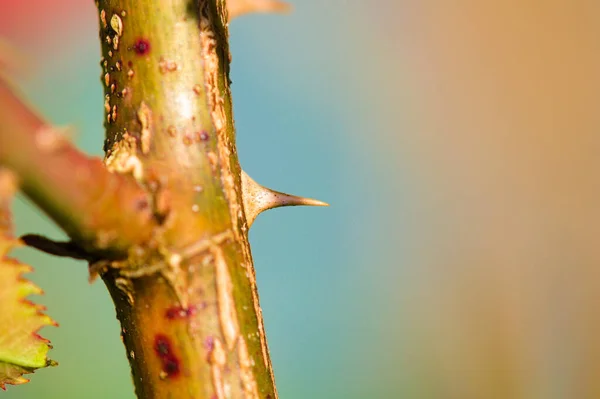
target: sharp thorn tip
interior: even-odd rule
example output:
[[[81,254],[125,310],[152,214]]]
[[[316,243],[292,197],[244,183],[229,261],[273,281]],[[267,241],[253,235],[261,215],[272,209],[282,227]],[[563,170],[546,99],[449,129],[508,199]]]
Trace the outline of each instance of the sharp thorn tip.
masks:
[[[249,227],[257,216],[261,213],[269,209],[286,206],[329,206],[329,204],[319,200],[297,196],[275,191],[264,187],[258,184],[242,170],[242,192],[245,212],[248,225]]]

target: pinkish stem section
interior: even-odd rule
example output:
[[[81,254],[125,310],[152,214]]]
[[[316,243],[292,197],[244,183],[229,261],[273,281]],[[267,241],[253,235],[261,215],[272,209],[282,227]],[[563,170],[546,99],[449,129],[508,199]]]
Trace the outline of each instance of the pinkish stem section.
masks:
[[[89,252],[116,253],[123,252],[132,245],[146,241],[150,238],[154,222],[147,194],[131,177],[109,173],[100,160],[88,157],[77,149],[55,128],[47,124],[25,104],[8,84],[0,79],[0,165],[10,169],[19,179],[21,190],[76,242]]]

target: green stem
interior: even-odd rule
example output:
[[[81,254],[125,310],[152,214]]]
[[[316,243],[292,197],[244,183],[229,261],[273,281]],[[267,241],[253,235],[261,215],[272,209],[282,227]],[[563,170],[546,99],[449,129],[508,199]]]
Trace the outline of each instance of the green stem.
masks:
[[[103,276],[115,303],[138,397],[143,398],[271,398],[277,397],[258,301],[254,271],[247,238],[247,226],[241,191],[241,172],[236,151],[229,85],[229,60],[227,16],[224,0],[105,0],[98,2],[103,61],[102,81],[105,88],[106,166],[116,172],[133,175],[148,193],[154,214],[160,222],[149,244],[131,251],[127,260],[108,264]]]

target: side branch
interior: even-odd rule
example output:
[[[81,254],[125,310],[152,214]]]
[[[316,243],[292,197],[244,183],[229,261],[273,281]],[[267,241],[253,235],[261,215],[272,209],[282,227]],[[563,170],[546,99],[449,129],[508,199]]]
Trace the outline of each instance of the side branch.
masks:
[[[21,100],[5,81],[0,78],[0,165],[9,168],[18,176],[21,190],[67,233],[74,243],[87,252],[109,254],[121,257],[127,249],[150,238],[155,223],[148,195],[132,177],[110,173],[105,168],[100,159],[88,157],[73,146],[53,127],[46,123]]]

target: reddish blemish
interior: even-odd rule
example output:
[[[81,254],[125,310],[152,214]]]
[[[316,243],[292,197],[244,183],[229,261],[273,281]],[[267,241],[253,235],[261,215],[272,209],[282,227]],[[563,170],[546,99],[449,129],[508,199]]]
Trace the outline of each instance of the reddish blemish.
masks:
[[[205,340],[204,344],[206,349],[210,352],[214,349],[214,339],[212,336],[208,336]]]
[[[162,370],[166,373],[168,377],[176,377],[180,372],[180,364],[179,360],[175,355],[172,348],[171,343],[168,337],[159,333],[155,338],[154,348],[155,352],[160,359],[162,363]]]
[[[127,65],[131,68],[133,66],[133,62],[132,61],[128,61]]]
[[[196,306],[191,306],[187,308],[177,306],[166,309],[168,310],[165,313],[165,317],[170,320],[183,319],[193,316],[196,312]]]
[[[207,132],[206,131],[202,131],[200,134],[200,140],[205,141],[207,141],[209,138],[209,136]]]
[[[150,206],[149,205],[148,201],[144,198],[140,199],[139,199],[135,202],[135,206],[137,210],[141,211],[146,209]]]
[[[141,56],[146,55],[150,52],[150,42],[146,39],[141,38],[141,39],[136,40],[136,41],[133,46],[133,49],[136,53],[137,54]]]

